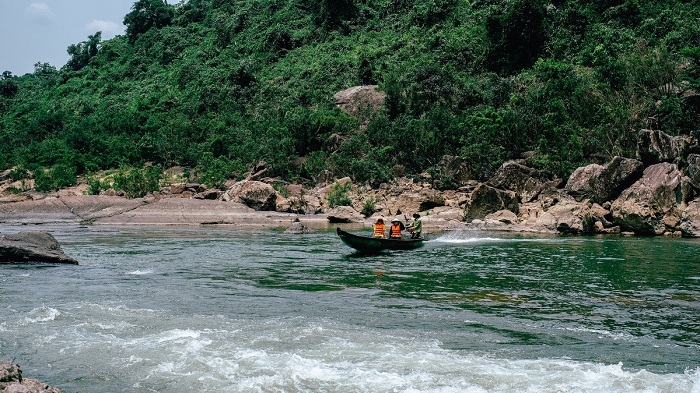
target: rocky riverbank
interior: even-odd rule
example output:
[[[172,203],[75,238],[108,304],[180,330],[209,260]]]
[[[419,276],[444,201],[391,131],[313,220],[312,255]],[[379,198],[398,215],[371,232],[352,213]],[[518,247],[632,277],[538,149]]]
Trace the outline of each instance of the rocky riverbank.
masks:
[[[60,393],[60,390],[34,379],[23,378],[22,372],[19,366],[8,361],[0,361],[0,392],[5,393]]]
[[[592,164],[578,169],[567,179],[561,179],[527,166],[526,159],[506,162],[485,182],[470,180],[465,165],[458,157],[444,157],[441,164],[443,170],[459,183],[457,190],[439,190],[439,183],[426,174],[418,178],[401,178],[376,188],[354,183],[349,178],[331,179],[312,187],[285,183],[278,179],[264,178],[265,166],[262,162],[245,180],[229,184],[224,190],[208,189],[200,184],[172,184],[144,198],[126,199],[111,189],[98,196],[82,195],[85,185],[51,194],[34,193],[6,194],[0,198],[0,224],[161,225],[226,225],[238,228],[289,228],[297,217],[306,228],[323,228],[339,223],[353,223],[369,227],[378,217],[389,218],[398,215],[408,219],[415,212],[421,213],[426,231],[473,229],[580,234],[625,234],[700,237],[700,146],[696,137],[673,137],[657,130],[641,130],[638,135],[637,159],[617,157],[604,164]],[[332,207],[339,191],[343,193],[344,205]]]

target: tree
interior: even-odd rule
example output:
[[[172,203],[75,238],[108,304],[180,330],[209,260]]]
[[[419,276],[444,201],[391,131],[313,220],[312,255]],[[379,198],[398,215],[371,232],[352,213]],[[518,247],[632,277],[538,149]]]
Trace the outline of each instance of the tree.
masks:
[[[175,11],[173,7],[168,5],[166,0],[138,0],[132,7],[132,11],[126,15],[123,22],[126,27],[126,35],[130,43],[134,43],[138,37],[149,30],[154,27],[159,29],[171,24],[175,15]]]
[[[67,48],[67,52],[71,57],[65,66],[73,70],[77,71],[87,66],[91,58],[98,54],[101,42],[101,32],[97,31],[94,35],[88,36],[88,40],[77,44],[72,44]]]
[[[0,78],[0,96],[7,98],[12,98],[17,93],[19,89],[16,83],[13,79],[11,71],[5,71]]]
[[[491,15],[487,18],[486,25],[487,35],[491,44],[489,49],[488,60],[488,66],[490,70],[507,75],[514,74],[533,65],[538,58],[545,43],[545,34],[544,27],[545,13],[544,8],[539,1],[535,2],[521,0],[514,3],[509,4],[502,13]]]

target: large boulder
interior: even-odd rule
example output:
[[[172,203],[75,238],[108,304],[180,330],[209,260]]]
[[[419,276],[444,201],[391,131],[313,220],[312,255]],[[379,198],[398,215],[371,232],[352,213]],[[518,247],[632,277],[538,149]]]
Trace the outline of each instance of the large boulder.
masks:
[[[672,163],[678,160],[682,155],[687,143],[683,137],[677,137],[671,136],[659,130],[653,130],[643,129],[639,131],[637,141],[637,158],[643,162],[645,166],[653,165],[664,162]]]
[[[689,178],[690,183],[697,189],[700,190],[700,154],[689,154],[686,160],[687,165],[686,169],[686,173]]]
[[[396,197],[396,200],[388,206],[390,211],[408,213],[421,212],[445,205],[445,199],[442,193],[436,190],[424,188],[416,191],[403,193]]]
[[[604,170],[604,166],[597,164],[591,164],[586,166],[577,168],[570,176],[564,189],[578,201],[592,197],[593,193],[592,184],[599,174]]]
[[[349,206],[338,206],[331,209],[327,214],[327,218],[329,222],[334,223],[359,223],[364,222],[364,217],[358,212],[353,208]]]
[[[556,230],[562,233],[569,234],[611,233],[619,233],[619,227],[608,221],[609,211],[596,203],[587,203],[575,201],[574,199],[564,199],[546,211],[556,219]]]
[[[509,210],[516,214],[519,212],[518,198],[516,193],[512,191],[498,189],[483,183],[474,189],[470,200],[465,206],[464,220],[469,221],[476,219],[482,219],[487,215],[502,210]]]
[[[517,193],[522,203],[529,202],[533,200],[544,190],[552,186],[551,182],[544,173],[535,169],[526,166],[516,161],[509,161],[502,164],[496,171],[493,177],[487,181],[488,185],[495,188],[513,191]]]
[[[56,240],[51,234],[41,231],[27,231],[14,234],[0,235],[0,263],[29,263],[33,262],[71,264],[77,265],[79,262],[65,254]]]
[[[591,188],[593,193],[592,198],[593,202],[602,203],[612,200],[618,197],[622,191],[629,187],[641,177],[643,173],[644,167],[643,163],[638,160],[616,156],[608,163],[603,168],[592,180]]]
[[[622,191],[630,186],[642,176],[644,166],[642,162],[638,160],[616,156],[610,162],[603,166],[596,164],[591,164],[587,166],[576,169],[569,179],[565,187],[566,191],[578,201],[586,199],[590,199],[594,202],[601,203],[615,199]]]
[[[223,194],[223,200],[228,201],[234,201],[242,203],[249,207],[259,211],[272,211],[276,210],[276,205],[277,193],[271,185],[257,181],[246,181],[244,180],[236,183]]]
[[[700,237],[700,199],[697,199],[690,202],[687,207],[683,212],[681,217],[681,221],[679,227],[684,237]]]
[[[360,86],[355,86],[339,92],[334,95],[335,102],[336,106],[345,112],[358,118],[364,121],[370,118],[376,112],[383,108],[386,97],[385,93],[377,90],[378,85],[364,85]]]
[[[659,235],[675,228],[679,223],[684,202],[688,192],[683,183],[682,175],[675,164],[661,163],[646,168],[641,179],[640,179],[627,189],[612,203],[611,210],[614,221],[624,229],[633,231],[640,234]]]

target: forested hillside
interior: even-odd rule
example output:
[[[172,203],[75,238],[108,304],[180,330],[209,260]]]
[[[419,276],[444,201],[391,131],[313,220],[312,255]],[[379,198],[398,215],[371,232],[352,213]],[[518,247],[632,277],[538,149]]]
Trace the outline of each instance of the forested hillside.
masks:
[[[487,177],[502,161],[527,155],[530,165],[565,176],[582,163],[606,161],[614,155],[633,156],[637,131],[649,123],[670,134],[691,134],[700,127],[700,8],[694,0],[569,0],[318,0],[189,0],[175,5],[159,0],[138,0],[124,19],[126,34],[104,42],[99,31],[67,49],[71,60],[65,65],[36,64],[34,73],[16,77],[9,70],[0,77],[0,170],[13,168],[12,177],[21,178],[33,172],[39,188],[59,188],[75,181],[75,176],[112,168],[166,167],[180,165],[192,168],[191,175],[213,187],[244,173],[254,164],[264,159],[274,175],[290,181],[313,181],[323,169],[374,185],[391,177],[394,165],[401,164],[409,175],[426,172],[442,176],[436,165],[444,154],[460,156],[468,162],[474,179]],[[358,120],[335,108],[333,94],[349,87],[374,83],[387,94],[385,110],[372,114],[360,133]],[[339,143],[325,143],[332,134]]]

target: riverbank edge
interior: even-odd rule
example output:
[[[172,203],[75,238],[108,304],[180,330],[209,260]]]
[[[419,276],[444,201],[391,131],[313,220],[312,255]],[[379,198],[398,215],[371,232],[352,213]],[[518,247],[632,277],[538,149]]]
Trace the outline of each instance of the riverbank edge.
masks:
[[[203,227],[217,227],[246,230],[285,230],[291,228],[297,218],[305,227],[317,230],[333,229],[337,226],[358,230],[371,228],[376,217],[361,217],[351,222],[336,221],[332,213],[303,214],[255,210],[240,202],[178,198],[159,199],[151,197],[132,199],[114,196],[99,196],[81,195],[65,192],[51,194],[33,195],[32,199],[0,204],[0,224],[8,226],[48,226],[52,225],[186,227],[190,228]],[[518,225],[497,220],[477,220],[471,223],[464,222],[457,217],[450,217],[438,213],[432,214],[428,212],[422,216],[424,231],[429,233],[464,230],[476,230],[543,233],[556,234],[557,231]]]

